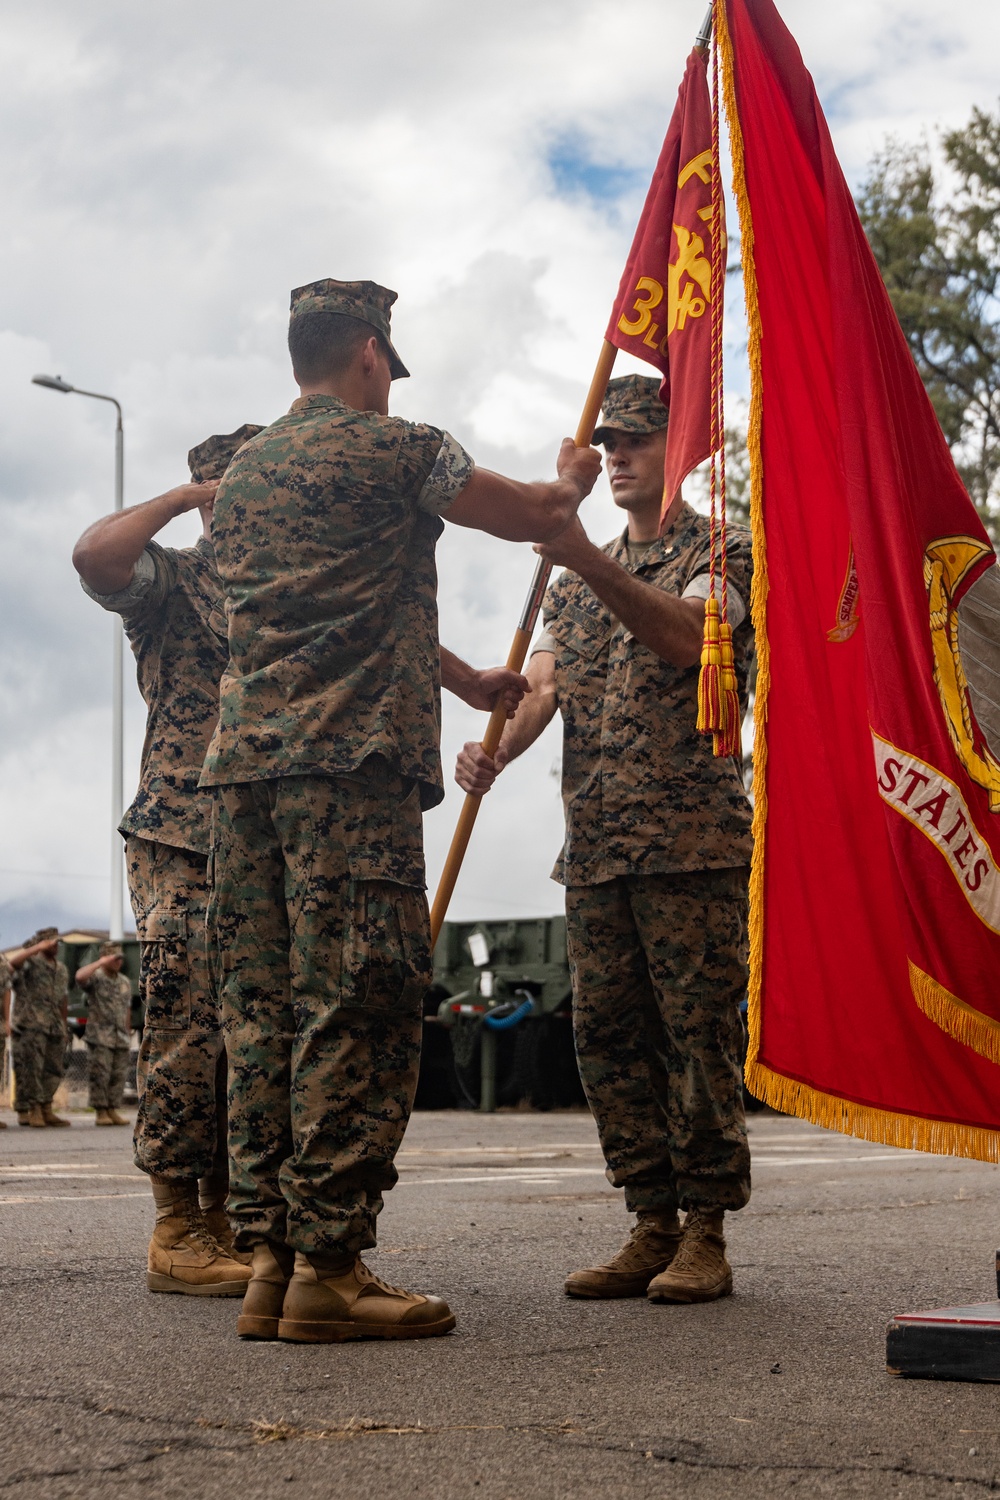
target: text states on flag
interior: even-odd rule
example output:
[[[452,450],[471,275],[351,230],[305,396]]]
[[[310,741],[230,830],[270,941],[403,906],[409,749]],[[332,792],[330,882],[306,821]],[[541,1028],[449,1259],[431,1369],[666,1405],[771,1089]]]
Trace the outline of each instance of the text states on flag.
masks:
[[[944,857],[965,898],[982,922],[994,932],[1000,933],[1000,873],[985,837],[978,831],[972,814],[958,787],[939,770],[918,757],[890,743],[873,731],[879,792],[884,802],[926,835]]]

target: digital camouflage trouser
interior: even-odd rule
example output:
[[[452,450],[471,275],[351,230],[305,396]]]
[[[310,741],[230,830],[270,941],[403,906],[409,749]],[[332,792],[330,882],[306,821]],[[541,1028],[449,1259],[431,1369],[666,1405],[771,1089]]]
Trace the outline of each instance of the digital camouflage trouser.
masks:
[[[110,1046],[88,1042],[89,1062],[88,1071],[89,1107],[96,1110],[118,1109],[122,1105],[130,1052],[127,1042]]]
[[[388,772],[380,777],[289,777],[217,788],[213,834],[214,888],[211,927],[217,939],[223,1016],[230,1062],[230,1213],[241,1249],[264,1237],[308,1253],[340,1253],[372,1247],[383,1194],[398,1181],[394,1160],[409,1118],[418,1075],[424,994],[431,978],[428,913],[422,885],[421,821],[416,791]]]
[[[64,1076],[68,1041],[67,1031],[60,1017],[47,1028],[35,1027],[20,1028],[15,1024],[11,1032],[11,1049],[15,1080],[15,1108],[18,1113],[27,1112],[34,1105],[50,1104]]]
[[[125,843],[129,886],[141,946],[140,995],[146,1009],[137,1069],[138,1109],[134,1139],[134,1162],[145,1172],[172,1182],[226,1174],[226,1064],[218,1005],[208,974],[205,928],[207,897],[207,856],[130,835]]]
[[[629,1211],[696,1207],[739,1209],[750,1199],[750,1163],[742,1099],[740,1006],[747,984],[747,872],[736,869],[621,877],[601,884],[567,888],[567,932],[574,1001],[574,1027],[581,1077],[598,1127],[610,1182],[623,1189]]]

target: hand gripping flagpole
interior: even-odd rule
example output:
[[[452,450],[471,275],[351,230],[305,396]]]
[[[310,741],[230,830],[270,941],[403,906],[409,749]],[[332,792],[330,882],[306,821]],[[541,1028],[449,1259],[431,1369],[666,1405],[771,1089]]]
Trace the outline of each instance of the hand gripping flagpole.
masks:
[[[430,919],[432,948],[437,941],[471,837],[482,798],[469,792],[465,798],[432,907]],[[521,672],[552,570],[551,564],[539,557],[532,583],[515,633],[506,664],[509,670]],[[590,446],[617,352],[615,346],[605,340],[598,360],[574,440],[577,447]],[[506,707],[501,701],[493,710],[482,743],[483,751],[492,758],[500,742],[506,720]]]

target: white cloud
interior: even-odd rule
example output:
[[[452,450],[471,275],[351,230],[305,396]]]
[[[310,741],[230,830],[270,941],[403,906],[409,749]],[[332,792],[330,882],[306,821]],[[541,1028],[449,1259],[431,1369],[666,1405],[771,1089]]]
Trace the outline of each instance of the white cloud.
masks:
[[[276,416],[293,396],[283,348],[288,289],[322,275],[371,276],[400,291],[395,332],[415,376],[393,395],[398,412],[449,426],[483,463],[524,477],[549,473],[559,437],[574,429],[638,209],[704,0],[512,0],[500,9],[445,0],[302,0],[280,7],[253,0],[138,6],[131,0],[7,0],[0,52],[0,188],[7,232],[0,248],[0,484],[3,735],[0,750],[0,941],[20,937],[25,911],[46,898],[80,920],[100,915],[106,874],[108,622],[78,591],[68,558],[75,535],[112,501],[111,411],[97,404],[32,388],[29,376],[43,369],[120,397],[126,409],[126,500],[146,499],[183,477],[186,449],[209,433]],[[846,0],[834,8],[787,0],[782,9],[816,77],[852,180],[889,129],[911,138],[995,102],[1000,9],[980,0],[944,15],[932,0]],[[546,876],[559,844],[555,730],[487,798],[455,911],[466,916],[556,910],[561,896]],[[480,663],[503,658],[533,568],[530,552],[451,531],[441,545],[442,637]],[[575,156],[602,169],[620,197],[598,201],[549,166]],[[445,712],[445,762],[480,722],[459,704]],[[427,819],[432,868],[442,859],[455,811],[454,798]],[[587,503],[588,524],[603,539],[618,523],[604,488]],[[128,704],[129,776],[134,781],[143,712],[133,691]],[[183,517],[165,539],[192,541],[194,522]],[[55,871],[61,879],[34,885],[20,870]]]

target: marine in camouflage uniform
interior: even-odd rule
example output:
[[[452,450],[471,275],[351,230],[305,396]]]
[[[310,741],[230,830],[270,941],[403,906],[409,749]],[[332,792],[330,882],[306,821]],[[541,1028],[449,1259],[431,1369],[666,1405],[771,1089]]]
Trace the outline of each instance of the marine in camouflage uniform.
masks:
[[[22,948],[9,956],[9,963],[14,972],[14,996],[11,1026],[11,1045],[15,1082],[15,1107],[20,1124],[34,1126],[66,1126],[69,1122],[55,1115],[52,1109],[52,1100],[65,1074],[68,1040],[67,1017],[68,995],[68,970],[57,956],[58,930],[53,927],[39,930]]]
[[[409,1117],[417,1080],[424,994],[432,976],[420,814],[443,798],[439,750],[439,660],[435,552],[443,516],[473,493],[474,462],[443,430],[386,416],[390,379],[407,374],[390,342],[389,311],[396,295],[372,283],[323,281],[293,291],[289,343],[302,395],[286,414],[237,454],[218,493],[213,536],[227,598],[230,662],[222,681],[219,719],[201,783],[216,788],[212,917],[230,1062],[231,1205],[239,1246],[254,1249],[254,1277],[238,1327],[243,1336],[325,1341],[363,1336],[421,1336],[446,1332],[455,1324],[446,1303],[376,1283],[357,1256],[376,1243],[375,1224],[385,1193],[397,1180],[394,1159]],[[518,507],[530,488],[495,479]],[[532,504],[549,504],[550,486],[540,486]],[[489,527],[468,510],[462,524]]]
[[[232,434],[213,435],[187,455],[192,483],[103,522],[83,535],[73,556],[85,591],[107,610],[120,614],[136,660],[138,684],[148,710],[138,790],[122,821],[130,892],[141,949],[140,995],[145,1011],[137,1074],[139,1100],[134,1141],[135,1164],[151,1176],[159,1221],[150,1245],[147,1280],[151,1290],[183,1291],[198,1295],[242,1293],[248,1272],[233,1261],[231,1235],[224,1207],[228,1183],[226,1152],[226,1061],[218,1004],[209,976],[205,933],[212,796],[197,787],[201,766],[218,714],[218,685],[228,658],[224,601],[209,530],[215,488],[233,454],[262,428],[249,423]],[[151,538],[170,518],[198,506],[204,534],[192,548],[167,548]],[[114,574],[124,580],[121,588],[109,588],[100,581]]]
[[[578,527],[541,553],[568,566],[549,589],[544,606],[545,627],[528,669],[533,691],[507,729],[495,765],[471,744],[460,759],[459,780],[468,790],[485,791],[499,768],[529,745],[558,708],[563,720],[562,784],[567,834],[553,877],[565,885],[576,1044],[583,1083],[597,1122],[610,1181],[624,1190],[626,1206],[639,1217],[628,1246],[612,1263],[572,1274],[565,1289],[580,1296],[650,1295],[654,1300],[704,1300],[728,1292],[732,1276],[723,1254],[722,1211],[744,1207],[750,1193],[750,1164],[742,1102],[740,1005],[747,979],[747,876],[751,850],[750,811],[738,760],[714,758],[711,737],[696,732],[699,645],[710,570],[709,522],[677,497],[656,537],[666,417],[654,378],[628,376],[610,381],[596,440],[606,443],[613,495],[631,515],[625,534],[596,550]],[[745,606],[752,582],[749,533],[729,527],[729,605],[740,700],[744,707],[753,641]],[[652,478],[647,495],[636,465],[644,461]],[[683,1243],[676,1210],[687,1210]]]
[[[123,952],[121,944],[112,941],[100,944],[98,960],[76,971],[76,984],[89,996],[85,1036],[89,1057],[89,1105],[95,1112],[97,1126],[121,1126],[129,1122],[118,1112],[123,1100],[130,1051],[132,988],[130,978],[122,972]]]

